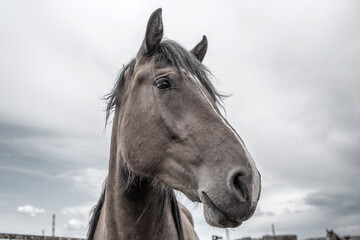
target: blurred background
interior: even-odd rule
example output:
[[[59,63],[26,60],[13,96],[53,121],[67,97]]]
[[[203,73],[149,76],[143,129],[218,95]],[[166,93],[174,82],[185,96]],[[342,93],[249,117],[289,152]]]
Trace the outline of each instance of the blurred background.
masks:
[[[69,1],[1,1],[0,8],[0,232],[50,235],[52,214],[56,214],[56,236],[85,237],[90,209],[98,200],[107,171],[111,125],[105,129],[105,103],[101,99],[112,87],[121,67],[134,57],[143,39],[148,18],[155,9],[162,6],[165,37],[176,40],[189,50],[206,35],[210,43],[204,62],[216,77],[215,84],[219,90],[232,96],[225,100],[226,116],[246,143],[262,175],[262,195],[255,215],[240,227],[229,231],[232,238],[257,237],[272,233],[271,224],[275,226],[276,234],[296,234],[298,238],[325,237],[325,228],[333,228],[339,235],[360,235],[360,147],[360,2],[355,0],[247,1],[161,1]],[[210,227],[204,220],[201,205],[194,205],[183,196],[179,196],[193,214],[196,231],[201,239],[211,239],[211,235],[225,235],[225,230]]]

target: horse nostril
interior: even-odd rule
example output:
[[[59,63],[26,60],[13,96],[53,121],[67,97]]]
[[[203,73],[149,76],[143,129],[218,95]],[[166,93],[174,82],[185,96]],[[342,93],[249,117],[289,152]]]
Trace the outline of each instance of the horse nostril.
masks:
[[[234,176],[233,181],[233,185],[235,188],[235,190],[238,195],[241,199],[246,200],[248,197],[248,193],[246,183],[246,177],[245,173],[241,172],[237,172]]]
[[[243,194],[245,194],[242,186],[241,179],[241,177],[243,176],[239,175],[235,177],[234,179],[234,183],[235,189],[244,197],[245,195]]]

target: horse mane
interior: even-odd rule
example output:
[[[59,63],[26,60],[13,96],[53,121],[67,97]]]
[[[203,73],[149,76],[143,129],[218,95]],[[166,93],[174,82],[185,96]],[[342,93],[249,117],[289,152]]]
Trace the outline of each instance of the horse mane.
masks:
[[[221,103],[226,96],[219,92],[214,86],[211,80],[213,76],[209,69],[204,65],[193,55],[176,42],[171,40],[163,40],[155,50],[153,58],[156,62],[163,60],[167,61],[172,66],[178,70],[180,74],[189,73],[197,77],[215,102],[222,107]],[[125,79],[125,73],[128,69],[128,77],[131,81],[135,66],[135,59],[132,59],[128,64],[124,65],[110,93],[109,93],[103,97],[106,102],[106,117],[105,124],[107,124],[110,117],[116,106],[120,104],[121,95],[120,95]],[[174,190],[168,188],[157,181],[153,181],[159,188],[163,188],[164,198],[169,198],[170,200],[171,209],[178,235],[180,240],[184,239],[181,222],[179,206],[175,195]],[[91,213],[91,219],[89,223],[87,238],[89,240],[93,239],[105,197],[106,188],[106,184],[104,184],[101,196],[98,202],[94,207]],[[124,190],[135,180],[143,177],[136,174],[127,169],[129,175]]]
[[[170,196],[170,200],[172,216],[173,216],[176,228],[179,238],[179,240],[184,240],[183,230],[181,222],[180,211],[177,200],[175,195],[174,190],[171,189]]]
[[[88,240],[92,240],[93,239],[100,215],[103,204],[105,199],[106,185],[106,179],[103,184],[103,187],[102,192],[97,204],[95,205],[91,211],[91,219],[88,226],[89,227],[88,229],[87,238]]]
[[[163,40],[156,49],[153,57],[156,62],[163,60],[167,61],[169,64],[178,70],[180,74],[184,74],[184,71],[190,73],[198,78],[202,84],[206,89],[215,102],[222,107],[221,103],[226,96],[218,91],[214,86],[211,79],[213,79],[213,75],[209,69],[204,65],[192,54],[175,41],[171,40]],[[125,71],[129,69],[129,79],[133,78],[132,77],[135,65],[135,59],[133,59],[126,65],[124,65],[116,82],[113,88],[104,98],[107,104],[106,109],[106,124],[109,119],[111,114],[116,106],[120,103],[120,94],[123,84],[125,76]]]
[[[331,230],[327,230],[327,234],[330,238],[334,237],[335,239],[339,240],[343,239],[340,237],[339,236],[339,235],[334,232],[333,229],[329,229]],[[346,238],[347,237],[344,238],[345,240]]]
[[[334,232],[332,233],[335,235],[336,239],[342,240],[341,239],[343,238],[339,237],[339,235]]]

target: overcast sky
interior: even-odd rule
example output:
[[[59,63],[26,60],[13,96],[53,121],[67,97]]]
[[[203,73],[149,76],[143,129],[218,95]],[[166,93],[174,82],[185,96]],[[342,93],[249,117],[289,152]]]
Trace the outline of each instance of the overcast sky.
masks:
[[[51,234],[51,215],[56,212],[57,222],[56,235],[85,237],[89,211],[98,199],[108,166],[110,127],[104,131],[105,105],[100,98],[110,90],[122,65],[134,57],[143,39],[148,18],[157,7],[163,7],[164,34],[167,38],[174,39],[190,50],[204,34],[208,37],[209,47],[204,62],[216,76],[216,86],[224,93],[233,94],[225,102],[226,116],[244,140],[253,156],[262,175],[262,194],[255,216],[230,233],[232,238],[249,236],[258,237],[271,233],[272,222],[277,234],[297,234],[300,239],[325,236],[325,228],[332,228],[341,235],[354,234],[360,235],[360,64],[360,1],[320,1],[303,0],[293,1],[140,1],[0,1],[0,215],[0,232],[40,234],[43,228],[46,234]],[[181,197],[193,214],[198,235],[203,240],[209,239],[212,234],[225,235],[223,231],[206,225],[200,207]]]

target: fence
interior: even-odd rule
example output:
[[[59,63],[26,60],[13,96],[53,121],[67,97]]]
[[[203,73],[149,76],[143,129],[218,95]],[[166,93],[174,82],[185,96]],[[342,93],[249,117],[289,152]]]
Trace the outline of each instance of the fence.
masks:
[[[0,233],[0,240],[4,239],[15,240],[86,240],[82,238],[76,238],[58,237],[47,236],[33,235],[28,235],[16,234]]]

